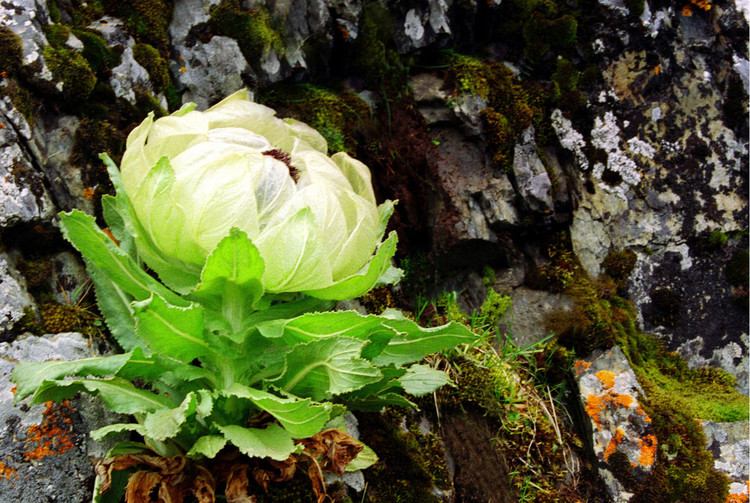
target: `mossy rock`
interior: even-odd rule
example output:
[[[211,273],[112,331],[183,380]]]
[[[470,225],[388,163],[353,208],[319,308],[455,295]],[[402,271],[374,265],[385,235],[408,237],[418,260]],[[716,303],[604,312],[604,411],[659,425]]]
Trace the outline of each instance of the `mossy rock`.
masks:
[[[15,72],[22,64],[22,57],[23,51],[22,42],[19,36],[8,27],[4,25],[0,25],[0,69],[10,74]]]
[[[103,0],[105,11],[123,20],[126,27],[138,42],[146,42],[164,51],[168,50],[168,30],[173,10],[173,2],[169,0],[132,0],[125,2],[118,0]]]
[[[160,55],[159,51],[149,44],[143,43],[136,43],[133,48],[133,55],[137,62],[146,69],[149,74],[150,80],[154,87],[154,91],[158,93],[166,89],[167,85],[170,83],[169,68],[168,62]]]
[[[63,85],[62,92],[66,99],[75,103],[86,99],[91,93],[97,81],[96,77],[84,57],[80,54],[74,51],[63,48],[57,48],[48,46],[43,49],[43,54],[49,68],[52,73]]]
[[[271,18],[266,8],[262,6],[251,9],[244,9],[239,0],[224,0],[219,5],[212,8],[210,12],[209,26],[214,34],[229,37],[236,40],[245,59],[252,65],[257,65],[266,52],[272,48],[280,51],[283,47],[281,37],[273,27]]]
[[[109,48],[103,38],[98,34],[91,30],[79,29],[74,29],[72,32],[84,45],[81,55],[85,58],[93,72],[101,77],[105,77],[109,75],[112,69],[120,64],[121,58],[119,53]]]

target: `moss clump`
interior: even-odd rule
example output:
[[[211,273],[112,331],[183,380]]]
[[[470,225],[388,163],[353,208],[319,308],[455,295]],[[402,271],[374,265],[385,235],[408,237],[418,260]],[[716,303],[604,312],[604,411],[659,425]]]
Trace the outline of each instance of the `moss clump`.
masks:
[[[0,68],[4,71],[10,74],[15,72],[22,65],[22,42],[19,36],[8,27],[4,25],[0,25]]]
[[[26,286],[31,290],[37,289],[51,277],[53,273],[53,268],[52,263],[48,260],[30,260],[26,261],[18,262],[17,268],[26,281]]]
[[[536,64],[541,62],[553,48],[557,51],[571,49],[577,42],[577,20],[570,13],[557,18],[551,18],[552,13],[546,15],[540,12],[534,12],[524,24],[522,31],[525,43],[524,55],[530,63]]]
[[[71,34],[71,31],[69,26],[62,24],[54,24],[52,25],[48,25],[45,30],[45,34],[50,45],[57,47],[64,47]]]
[[[251,9],[244,9],[239,0],[224,0],[219,5],[212,8],[210,13],[209,26],[214,34],[230,37],[236,40],[245,59],[251,64],[258,64],[263,55],[272,48],[279,50],[283,47],[281,38],[272,25],[271,18],[266,8],[262,6]]]
[[[72,102],[77,103],[86,99],[91,93],[97,81],[96,77],[87,62],[81,54],[64,48],[57,48],[50,46],[46,46],[43,51],[44,57],[50,70],[57,79],[63,83],[62,92],[64,97]]]
[[[259,97],[259,101],[278,110],[285,115],[305,122],[320,132],[327,142],[329,154],[341,151],[354,154],[356,150],[357,142],[353,135],[369,118],[369,109],[366,103],[353,92],[346,90],[335,91],[309,84],[294,85],[280,84],[271,87]]]
[[[168,51],[168,29],[173,10],[173,0],[132,0],[125,2],[118,0],[104,0],[104,6],[107,12],[123,20],[125,25],[137,41],[146,42],[164,51]]]
[[[116,153],[121,151],[123,146],[124,141],[123,134],[108,121],[84,118],[75,133],[72,154],[69,160],[72,164],[79,166],[100,166],[101,162],[98,157],[99,153],[105,152],[117,159]]]
[[[397,307],[392,293],[389,288],[385,286],[381,286],[370,291],[358,299],[367,312],[371,314],[381,314],[385,309]]]
[[[426,448],[411,434],[399,431],[403,412],[390,410],[385,415],[373,414],[364,414],[359,417],[363,441],[377,453],[380,459],[377,464],[367,470],[368,487],[362,501],[373,503],[391,502],[396,503],[437,503],[441,501],[432,493],[433,481],[429,468],[425,464],[422,450]]]
[[[493,160],[502,168],[509,172],[512,168],[513,150],[517,140],[523,131],[533,124],[540,133],[545,115],[544,107],[548,97],[538,84],[518,81],[508,67],[502,64],[491,62],[485,62],[471,56],[449,53],[447,57],[448,79],[454,86],[459,100],[461,95],[469,94],[478,95],[487,101],[488,105],[480,114],[484,122],[484,130],[493,154]]]
[[[158,93],[164,90],[170,82],[169,70],[167,61],[161,57],[159,51],[149,44],[143,43],[136,43],[133,48],[133,55],[137,62],[146,69],[149,74],[152,83],[154,87],[154,91]]]
[[[625,285],[635,267],[637,260],[637,254],[633,251],[629,249],[625,249],[620,251],[610,251],[601,264],[606,274],[612,279],[621,287]]]
[[[35,121],[35,112],[41,109],[42,105],[39,99],[25,86],[19,85],[15,79],[9,79],[6,84],[0,91],[9,97],[14,108],[19,111],[30,125],[33,125]]]
[[[73,34],[83,43],[84,47],[81,53],[88,63],[92,71],[101,77],[108,76],[113,68],[119,65],[121,61],[120,54],[107,47],[106,43],[102,37],[94,31],[85,29],[74,29]]]
[[[393,17],[386,7],[379,2],[368,2],[364,9],[362,27],[354,45],[354,54],[352,60],[352,68],[355,73],[363,77],[371,88],[381,90],[388,96],[394,97],[402,94],[406,88],[408,77],[408,71],[403,64],[397,51],[392,37],[394,24]]]
[[[41,306],[41,326],[46,333],[57,333],[77,331],[80,321],[79,311],[73,306],[57,304],[45,304]]]

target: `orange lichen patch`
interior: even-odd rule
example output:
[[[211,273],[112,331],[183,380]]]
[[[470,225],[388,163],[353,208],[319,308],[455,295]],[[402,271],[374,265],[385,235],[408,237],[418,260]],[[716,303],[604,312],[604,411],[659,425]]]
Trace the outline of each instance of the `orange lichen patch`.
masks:
[[[28,430],[25,442],[30,449],[23,454],[27,461],[42,459],[47,456],[61,454],[74,447],[71,430],[72,422],[69,414],[73,411],[68,400],[66,400],[59,404],[50,401],[45,403],[46,408],[42,414],[44,419],[41,425],[32,425]]]
[[[614,385],[615,374],[612,372],[603,370],[596,373],[595,376],[602,382],[604,389],[611,389]]]
[[[616,452],[618,446],[622,441],[625,434],[623,430],[618,428],[615,435],[609,443],[606,448],[604,454],[604,458],[606,462],[612,453]]]
[[[710,0],[690,0],[692,4],[705,11],[709,11],[710,10],[712,6]]]
[[[181,73],[185,73],[187,70],[185,66],[181,66],[179,70]]]
[[[17,386],[15,385],[11,388],[10,392],[13,393],[15,393],[17,389]]]
[[[631,406],[634,401],[633,397],[629,395],[622,395],[615,393],[610,393],[613,397],[613,402],[618,405],[627,408]]]
[[[589,417],[593,420],[597,427],[601,428],[601,419],[600,415],[606,408],[605,397],[597,396],[592,394],[587,397],[587,402],[585,407],[585,411]]]
[[[4,478],[7,480],[12,477],[19,478],[18,474],[16,472],[16,468],[8,467],[2,462],[0,462],[0,479]]]
[[[660,65],[656,65],[654,68],[654,73],[657,77],[660,73]]]
[[[574,363],[574,368],[576,369],[577,375],[580,375],[583,371],[588,369],[591,366],[592,362],[586,362],[582,360],[579,360]]]
[[[727,499],[725,503],[747,503],[748,501],[748,495],[746,494],[730,494]]]
[[[95,192],[93,188],[89,187],[86,187],[83,191],[82,193],[83,197],[90,201],[92,201],[94,197]]]
[[[684,6],[681,13],[684,16],[692,16],[692,9],[691,5],[688,4]]]
[[[652,466],[655,459],[657,447],[657,440],[655,435],[647,435],[642,438],[644,439],[639,439],[640,450],[639,463],[643,466]]]

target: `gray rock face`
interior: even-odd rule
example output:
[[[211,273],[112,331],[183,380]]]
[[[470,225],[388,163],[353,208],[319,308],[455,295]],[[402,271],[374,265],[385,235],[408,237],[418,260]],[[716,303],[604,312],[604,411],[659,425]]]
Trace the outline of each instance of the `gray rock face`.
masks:
[[[15,110],[7,97],[0,97],[0,120],[5,126],[0,131],[0,227],[7,227],[21,222],[28,223],[49,219],[54,211],[54,206],[43,182],[43,177],[35,167],[23,144],[31,135],[31,130],[23,117]]]
[[[48,15],[46,2],[34,0],[14,0],[0,4],[0,20],[20,37],[23,45],[23,66],[29,68],[32,82],[42,88],[48,88],[54,84],[55,80],[44,59],[42,51],[48,45],[42,26],[48,23]]]
[[[746,421],[727,423],[719,423],[711,421],[703,421],[702,425],[706,440],[706,447],[712,454],[714,458],[714,469],[729,476],[732,482],[730,489],[730,494],[741,495],[748,495],[747,479],[750,472],[750,423]]]
[[[94,476],[93,466],[89,456],[103,456],[110,445],[92,443],[87,432],[115,421],[117,417],[104,410],[101,405],[85,397],[58,404],[52,403],[30,406],[24,402],[14,405],[10,374],[18,361],[42,361],[52,359],[71,360],[91,356],[93,352],[89,342],[76,332],[42,337],[30,336],[8,343],[0,343],[0,450],[3,454],[0,474],[0,493],[4,502],[37,503],[41,501],[57,501],[69,503],[81,503],[91,501]]]
[[[227,37],[215,36],[207,44],[197,44],[192,47],[178,47],[178,57],[183,65],[173,64],[171,68],[172,74],[175,79],[185,90],[182,103],[195,102],[199,109],[204,109],[219,101],[233,92],[243,87],[243,74],[251,71],[236,41]]]
[[[136,90],[153,92],[148,72],[134,59],[132,47],[127,47],[122,54],[122,59],[120,65],[112,69],[112,74],[110,78],[110,84],[117,98],[123,98],[132,105],[136,105]]]
[[[658,447],[656,436],[651,433],[650,419],[639,403],[639,397],[645,395],[626,357],[617,346],[605,352],[597,351],[584,360],[577,361],[574,365],[575,378],[578,384],[581,402],[584,412],[590,420],[588,425],[592,435],[590,444],[599,462],[599,472],[607,487],[609,494],[616,503],[628,502],[632,495],[612,473],[611,465],[615,460],[614,456],[619,456],[628,464],[633,467],[632,472],[636,480],[642,480],[653,468]]]
[[[33,301],[26,290],[11,264],[11,262],[6,254],[2,253],[0,256],[0,335],[1,335],[11,330],[17,321],[23,317],[25,313],[25,309],[30,308],[34,305]]]
[[[513,166],[519,193],[530,209],[537,212],[551,212],[554,208],[554,202],[552,198],[552,185],[548,174],[537,152],[537,146],[534,138],[534,129],[531,125],[524,132],[520,142],[515,146]]]

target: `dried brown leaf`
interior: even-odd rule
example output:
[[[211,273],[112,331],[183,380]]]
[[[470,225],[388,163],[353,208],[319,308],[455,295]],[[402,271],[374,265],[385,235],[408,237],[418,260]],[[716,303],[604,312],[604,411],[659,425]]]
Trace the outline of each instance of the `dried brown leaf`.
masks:
[[[150,501],[150,494],[161,482],[163,478],[161,474],[154,472],[141,470],[134,473],[129,477],[126,489],[125,498],[126,503],[141,503]]]
[[[357,442],[353,437],[342,431],[337,429],[330,429],[321,432],[308,439],[305,439],[300,442],[305,446],[305,451],[312,456],[320,459],[320,464],[323,469],[339,475],[343,474],[347,465],[351,462],[364,447],[361,443]]]
[[[256,499],[254,495],[249,495],[247,490],[249,484],[249,480],[247,476],[247,471],[249,467],[246,465],[234,465],[231,470],[228,477],[226,486],[225,495],[228,503],[256,503]]]
[[[322,503],[326,500],[327,496],[325,488],[325,484],[322,470],[316,458],[303,451],[303,455],[307,456],[310,462],[308,468],[308,476],[310,479],[313,487],[313,491],[316,497],[318,503]]]
[[[211,472],[204,467],[196,464],[196,468],[198,472],[192,482],[191,491],[199,503],[215,503],[215,480]]]

